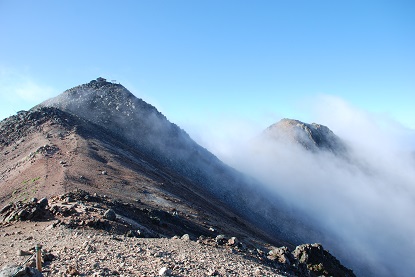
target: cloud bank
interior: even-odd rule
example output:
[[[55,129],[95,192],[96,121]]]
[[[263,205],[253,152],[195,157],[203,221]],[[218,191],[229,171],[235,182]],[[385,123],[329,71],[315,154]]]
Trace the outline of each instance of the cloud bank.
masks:
[[[311,113],[318,123],[326,125],[349,146],[349,154],[347,159],[339,157],[327,152],[315,153],[308,151],[298,145],[263,138],[250,132],[256,130],[251,126],[226,129],[227,137],[211,134],[199,134],[199,142],[223,160],[241,171],[257,178],[264,184],[264,189],[276,192],[297,208],[301,209],[324,234],[320,241],[345,264],[363,276],[410,276],[415,270],[415,241],[413,237],[415,233],[415,222],[412,218],[415,212],[415,132],[404,127],[384,116],[377,116],[355,108],[342,99],[331,96],[320,96],[312,106],[316,108]],[[242,138],[239,143],[234,143],[238,138]]]

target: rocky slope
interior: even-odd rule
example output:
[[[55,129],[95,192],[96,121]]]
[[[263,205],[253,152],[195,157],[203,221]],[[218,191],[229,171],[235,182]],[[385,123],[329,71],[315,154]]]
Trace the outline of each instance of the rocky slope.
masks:
[[[322,266],[299,266],[299,259],[291,251],[303,240],[298,234],[308,228],[277,197],[260,195],[255,189],[256,182],[244,176],[221,162],[213,155],[195,143],[183,130],[171,123],[152,106],[135,97],[122,86],[100,79],[74,88],[26,112],[20,112],[16,115],[0,122],[0,179],[1,183],[0,200],[2,206],[9,207],[2,210],[2,228],[20,228],[24,237],[29,229],[21,229],[20,220],[40,220],[38,224],[50,220],[59,220],[59,228],[90,230],[95,234],[108,234],[167,238],[186,235],[193,241],[204,235],[209,241],[222,234],[229,238],[236,237],[244,245],[253,245],[256,250],[265,247],[288,247],[279,254],[289,257],[290,265],[281,267],[280,259],[265,259],[263,255],[254,262],[261,264],[276,260],[272,270],[286,269],[288,274],[299,274],[303,276],[326,270],[326,275],[335,270],[339,270],[347,276],[352,276],[351,272],[337,264]],[[48,205],[41,208],[32,197],[51,199]],[[115,220],[105,219],[105,210],[112,209],[116,215]],[[183,273],[172,272],[178,276],[198,276],[195,270]],[[41,233],[40,240],[46,240],[47,233]],[[71,197],[77,201],[76,205],[70,203]],[[64,258],[70,254],[60,252]],[[57,200],[57,205],[50,204]]]
[[[24,264],[35,267],[33,244],[42,244],[43,272],[44,276],[167,276],[315,276],[320,275],[353,276],[352,272],[344,267],[319,244],[297,246],[292,252],[286,247],[273,247],[250,240],[213,233],[196,237],[188,234],[178,236],[166,237],[161,235],[167,231],[162,227],[168,226],[168,232],[173,233],[178,230],[174,226],[183,225],[179,216],[172,216],[166,213],[153,213],[146,209],[140,209],[130,204],[117,202],[96,193],[92,195],[85,191],[76,190],[72,192],[47,199],[32,199],[25,203],[19,202],[7,205],[0,210],[0,234],[4,257],[0,263],[0,267],[6,265],[0,276],[12,276],[19,268],[10,264]]]

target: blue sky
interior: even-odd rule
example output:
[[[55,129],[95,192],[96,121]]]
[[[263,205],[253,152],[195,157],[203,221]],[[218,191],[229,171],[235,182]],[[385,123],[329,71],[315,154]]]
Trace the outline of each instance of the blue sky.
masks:
[[[137,96],[154,105],[172,121],[183,127],[210,124],[221,121],[232,120],[250,121],[264,128],[283,117],[295,118],[309,122],[316,121],[308,107],[321,95],[336,96],[357,108],[395,120],[409,128],[415,129],[415,1],[356,1],[229,1],[41,1],[35,1],[0,1],[0,118],[7,117],[19,110],[26,109],[73,86],[87,82],[100,76],[119,81]]]

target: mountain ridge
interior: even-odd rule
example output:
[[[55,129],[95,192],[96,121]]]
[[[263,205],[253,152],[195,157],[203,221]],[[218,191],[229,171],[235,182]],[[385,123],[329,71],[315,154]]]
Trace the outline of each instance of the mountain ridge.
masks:
[[[95,81],[69,89],[58,96],[42,103],[35,107],[55,107],[76,115],[107,129],[117,135],[122,134],[131,144],[162,164],[167,168],[173,168],[227,204],[242,217],[248,217],[260,224],[269,225],[269,231],[276,232],[285,239],[289,240],[294,238],[294,233],[289,230],[292,228],[302,229],[304,225],[289,216],[288,210],[283,212],[277,211],[283,206],[283,200],[274,195],[268,199],[261,197],[253,197],[258,182],[241,174],[221,161],[214,155],[193,141],[187,133],[171,122],[154,107],[139,99],[121,85],[108,82],[99,78]],[[293,226],[287,227],[278,225],[275,219],[259,220],[268,212],[268,208],[274,210],[274,215],[279,214],[279,219],[293,222]],[[269,202],[267,208],[261,212],[257,207],[263,207],[264,202]],[[300,242],[302,238],[297,238],[293,241]],[[276,203],[277,199],[281,203],[277,205],[270,202]],[[275,221],[270,226],[271,220]]]

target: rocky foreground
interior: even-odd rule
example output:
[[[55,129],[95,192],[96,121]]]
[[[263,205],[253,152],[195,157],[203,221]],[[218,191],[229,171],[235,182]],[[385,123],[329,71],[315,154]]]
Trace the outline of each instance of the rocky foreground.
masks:
[[[48,199],[32,199],[28,203],[17,202],[6,205],[0,211],[0,244],[3,256],[0,262],[1,271],[0,276],[12,276],[18,270],[17,265],[35,267],[33,256],[35,244],[42,244],[43,267],[42,272],[43,276],[321,276],[354,276],[352,271],[345,268],[319,244],[306,244],[298,246],[291,252],[286,246],[277,248],[247,239],[239,240],[231,234],[216,234],[212,228],[212,236],[191,237],[187,234],[170,237],[160,236],[156,229],[168,223],[169,218],[143,212],[142,221],[148,219],[151,224],[141,225],[137,222],[116,212],[123,204],[112,201],[105,196],[91,195],[84,191],[76,191]],[[14,276],[41,276],[22,273]]]

